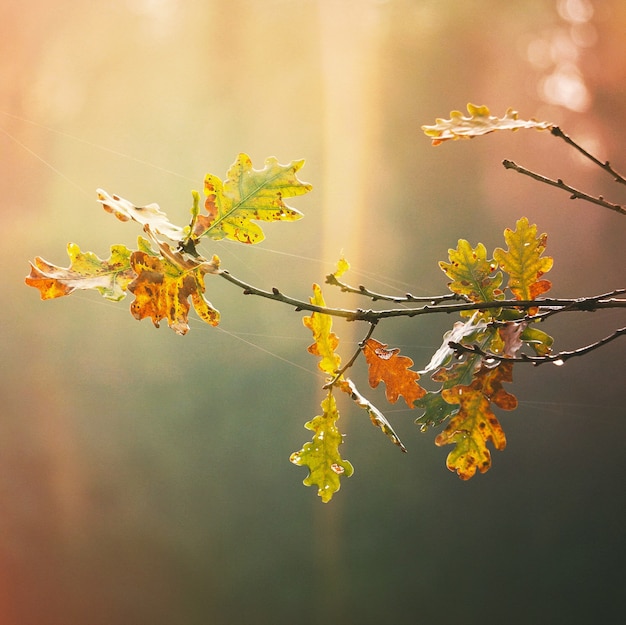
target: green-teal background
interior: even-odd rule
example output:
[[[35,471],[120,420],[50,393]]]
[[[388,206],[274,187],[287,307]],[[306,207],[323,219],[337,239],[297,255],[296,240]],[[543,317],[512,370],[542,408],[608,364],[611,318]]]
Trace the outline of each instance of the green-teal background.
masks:
[[[217,253],[230,272],[263,288],[277,287],[298,298],[308,298],[314,281],[322,283],[342,251],[354,266],[347,279],[387,293],[444,294],[446,279],[437,264],[461,238],[493,248],[503,244],[502,232],[524,214],[549,236],[554,297],[595,295],[624,285],[626,220],[502,168],[503,157],[624,204],[626,192],[547,132],[502,133],[433,148],[419,128],[473,101],[501,116],[510,105],[524,116],[552,120],[602,159],[626,171],[626,4],[621,0],[532,0],[514,3],[483,0],[110,0],[5,0],[0,7],[0,303],[0,625],[402,624],[567,625],[621,622],[626,589],[624,339],[560,367],[517,367],[511,391],[520,399],[517,411],[498,414],[509,441],[505,452],[494,452],[492,470],[464,484],[444,467],[448,449],[434,447],[435,432],[420,433],[405,405],[386,406],[381,389],[368,390],[362,367],[354,373],[362,391],[384,410],[410,451],[404,456],[370,423],[366,414],[340,399],[343,454],[356,468],[328,506],[301,483],[307,470],[289,464],[289,455],[311,437],[302,424],[319,413],[323,380],[306,348],[312,340],[298,313],[274,302],[246,296],[222,280],[207,276],[207,294],[224,318],[218,330],[193,320],[187,337],[130,317],[127,300],[115,305],[90,292],[45,303],[22,282],[34,255],[65,266],[69,240],[105,258],[112,243],[135,244],[139,229],[105,214],[95,200],[98,186],[140,204],[158,202],[174,222],[186,223],[192,195],[207,171],[222,177],[239,152],[249,153],[258,168],[269,155],[284,163],[305,157],[301,178],[313,184],[314,192],[289,202],[307,215],[299,222],[266,224],[267,240],[255,248],[226,242],[203,245],[204,254]],[[375,335],[424,366],[455,319],[435,316],[381,323]],[[560,350],[580,347],[625,324],[623,312],[558,315],[545,324]],[[347,360],[367,328],[336,321],[342,357]],[[372,305],[324,287],[329,304],[348,307]]]

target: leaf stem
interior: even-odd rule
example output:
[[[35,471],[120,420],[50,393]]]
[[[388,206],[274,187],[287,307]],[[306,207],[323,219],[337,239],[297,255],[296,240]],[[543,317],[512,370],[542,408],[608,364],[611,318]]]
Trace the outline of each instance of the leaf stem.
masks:
[[[368,331],[364,338],[360,341],[357,349],[350,359],[336,374],[328,383],[323,386],[323,389],[327,389],[335,385],[342,377],[345,372],[354,365],[355,362],[361,353],[366,341],[371,337],[378,322],[371,322]]]
[[[574,188],[567,184],[561,179],[554,180],[520,166],[513,161],[505,159],[502,163],[506,169],[512,169],[533,179],[561,189],[570,193],[570,199],[582,199],[617,212],[626,216],[626,209],[624,206],[612,203],[606,200],[601,196],[595,197]]]

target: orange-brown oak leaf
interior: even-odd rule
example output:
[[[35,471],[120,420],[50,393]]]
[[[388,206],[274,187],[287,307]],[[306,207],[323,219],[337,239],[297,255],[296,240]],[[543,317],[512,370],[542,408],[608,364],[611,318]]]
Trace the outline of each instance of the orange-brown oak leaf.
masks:
[[[505,410],[514,410],[518,403],[514,396],[503,389],[502,383],[512,381],[512,363],[503,362],[494,368],[481,367],[470,385],[458,385],[451,388],[442,390],[442,395],[446,402],[460,405],[459,411],[450,421],[447,427],[435,438],[435,445],[440,446],[453,443],[455,447],[447,456],[447,466],[452,471],[456,471],[460,479],[467,480],[474,476],[477,470],[484,474],[491,466],[491,455],[486,443],[491,442],[497,451],[506,448],[506,437],[498,420],[491,408],[492,403]]]
[[[472,383],[475,388],[480,389],[483,394],[493,403],[503,410],[514,410],[517,406],[517,400],[515,396],[505,390],[501,384],[505,382],[509,383],[513,381],[512,371],[514,363],[504,361],[494,367],[483,366],[476,376]]]
[[[138,277],[127,287],[134,294],[135,299],[131,305],[131,312],[135,318],[139,320],[149,317],[157,328],[161,319],[167,319],[169,327],[177,333],[183,335],[189,330],[188,315],[190,307],[189,297],[200,319],[214,326],[219,323],[220,313],[202,296],[205,290],[204,275],[217,271],[219,260],[215,256],[211,262],[202,262],[188,259],[178,252],[172,251],[166,243],[160,243],[162,256],[153,255],[143,251],[135,251],[131,256],[131,265]]]
[[[395,403],[401,394],[411,409],[414,401],[425,395],[426,391],[418,384],[419,374],[409,368],[414,364],[411,358],[399,355],[399,348],[388,349],[386,344],[381,343],[371,338],[364,342],[362,349],[369,368],[369,383],[372,388],[376,388],[381,381],[385,383],[387,400],[391,403]]]

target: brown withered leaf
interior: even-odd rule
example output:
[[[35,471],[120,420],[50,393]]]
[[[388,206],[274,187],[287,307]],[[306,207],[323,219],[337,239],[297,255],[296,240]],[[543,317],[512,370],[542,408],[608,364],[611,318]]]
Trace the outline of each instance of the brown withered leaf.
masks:
[[[339,388],[344,392],[349,395],[352,400],[361,408],[367,411],[373,425],[380,428],[387,437],[406,454],[406,448],[383,413],[377,408],[359,392],[354,383],[348,378],[344,378],[339,384]]]
[[[135,274],[130,265],[131,250],[122,245],[115,245],[111,247],[111,253],[108,259],[101,259],[92,252],[82,252],[77,244],[69,243],[67,249],[71,262],[69,267],[60,267],[52,264],[40,257],[36,257],[32,263],[30,275],[25,279],[26,284],[35,288],[39,289],[42,299],[51,299],[69,295],[77,290],[93,289],[99,291],[103,297],[114,301],[118,301],[124,298],[129,284],[134,278]]]
[[[527,120],[519,119],[518,112],[509,107],[503,117],[499,118],[491,114],[487,106],[467,103],[468,117],[459,111],[451,111],[449,119],[437,118],[435,125],[425,125],[421,128],[427,136],[431,138],[432,145],[436,146],[448,140],[467,139],[501,130],[508,130],[515,131],[520,129],[533,128],[537,130],[545,130],[553,127],[552,123],[544,121],[538,121],[533,119]]]
[[[183,235],[183,229],[178,226],[171,223],[166,214],[160,208],[158,204],[154,203],[143,206],[136,206],[131,202],[117,195],[110,195],[102,189],[97,189],[97,197],[106,212],[113,214],[118,219],[123,222],[132,220],[143,226],[148,226],[153,233],[164,235],[173,240],[177,241],[181,239]]]

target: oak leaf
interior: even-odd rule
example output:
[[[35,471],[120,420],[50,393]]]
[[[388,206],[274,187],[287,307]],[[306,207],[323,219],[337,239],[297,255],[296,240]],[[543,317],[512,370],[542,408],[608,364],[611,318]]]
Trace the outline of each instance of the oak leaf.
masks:
[[[429,391],[426,395],[415,402],[415,407],[425,410],[423,414],[415,421],[424,432],[430,426],[437,426],[460,411],[458,406],[450,404],[444,399],[443,391],[459,385],[470,384],[483,359],[478,354],[471,354],[462,360],[450,363],[448,359],[440,361],[442,365],[430,376],[433,381],[443,383],[439,391]],[[489,328],[481,324],[477,331],[464,334],[464,330],[469,327],[465,324],[459,326],[455,325],[461,336],[458,336],[460,342],[465,338],[476,340],[483,346],[490,345],[493,336],[498,332],[493,328]],[[443,357],[443,344],[439,351]],[[447,345],[446,335],[444,335],[444,345]],[[448,340],[454,340],[452,334]],[[450,332],[454,333],[454,329]]]
[[[326,275],[325,279],[325,283],[331,285],[340,287],[343,292],[350,290],[348,286],[341,282],[340,279],[350,268],[349,262],[342,256],[341,256],[336,265],[336,270],[332,273]]]
[[[436,437],[435,442],[437,446],[452,444],[456,446],[447,456],[447,466],[452,471],[456,471],[460,479],[467,480],[474,476],[477,470],[484,474],[491,466],[491,455],[486,443],[491,442],[497,450],[503,450],[506,446],[506,437],[497,418],[491,408],[491,403],[505,410],[514,410],[518,404],[515,397],[503,389],[502,382],[512,382],[512,363],[503,362],[492,368],[483,366],[470,385],[457,385],[442,391],[442,396],[448,403],[460,405],[458,413],[452,417],[445,430]]]
[[[315,342],[308,347],[308,352],[321,358],[318,366],[322,371],[330,375],[334,376],[340,368],[341,363],[341,359],[339,355],[335,353],[339,340],[337,336],[332,331],[332,318],[330,315],[318,312],[313,312],[311,316],[302,318],[304,325],[312,331]],[[310,303],[324,308],[326,305],[320,286],[314,283],[313,288],[314,295],[310,299]]]
[[[502,342],[502,348],[496,351],[492,348],[490,352],[509,357],[515,357],[517,353],[522,347],[524,343],[522,339],[522,335],[528,324],[525,320],[518,322],[507,322],[498,328],[498,334]]]
[[[350,265],[348,261],[342,256],[341,256],[337,263],[336,267],[336,271],[332,274],[335,278],[339,278],[350,269]]]
[[[289,165],[282,165],[273,157],[266,159],[264,168],[260,170],[253,169],[250,157],[242,152],[228,171],[227,179],[223,181],[213,174],[207,174],[204,183],[205,204],[206,214],[192,208],[192,220],[188,230],[191,238],[196,241],[204,235],[217,240],[224,238],[249,244],[255,244],[265,239],[261,227],[253,221],[292,221],[302,218],[302,213],[284,204],[284,198],[305,194],[311,190],[311,185],[300,181],[296,174],[304,164],[303,160],[292,161]]]
[[[377,408],[359,392],[353,382],[348,378],[344,378],[339,384],[340,389],[349,395],[352,400],[361,408],[367,411],[373,425],[380,428],[387,437],[404,452],[406,453],[406,449],[402,442],[390,424],[381,411]]]
[[[421,432],[426,432],[428,427],[439,425],[458,412],[458,406],[455,406],[445,401],[442,396],[442,389],[435,391],[429,391],[421,398],[416,401],[414,407],[424,410],[422,415],[415,420],[415,423],[420,426]]]
[[[160,208],[158,204],[152,203],[142,207],[136,206],[131,202],[116,195],[110,195],[102,189],[97,189],[97,196],[98,200],[106,211],[113,214],[121,221],[127,221],[132,220],[145,227],[147,226],[153,233],[163,235],[175,241],[179,241],[183,236],[183,229],[171,223],[164,212]]]
[[[391,403],[395,403],[400,395],[403,396],[409,408],[413,408],[413,402],[427,393],[417,382],[420,377],[418,373],[410,369],[414,363],[409,357],[399,355],[399,348],[388,349],[386,344],[381,343],[374,339],[370,338],[363,345],[362,350],[369,367],[369,383],[372,388],[376,388],[381,381],[385,383],[387,400]]]
[[[340,476],[349,477],[355,472],[352,464],[340,456],[339,447],[343,442],[343,437],[336,425],[339,415],[331,388],[321,404],[323,414],[306,423],[305,427],[314,432],[313,440],[306,443],[301,450],[291,454],[290,461],[295,465],[308,467],[309,473],[303,482],[306,486],[317,485],[318,493],[324,503],[328,503],[340,488]]]
[[[455,322],[452,329],[444,333],[442,345],[439,348],[433,355],[431,359],[424,369],[419,372],[422,374],[437,370],[449,364],[454,354],[454,350],[450,347],[449,342],[475,341],[482,335],[488,327],[486,322],[480,318],[479,314],[475,313],[471,318],[464,322],[459,321]]]
[[[118,301],[124,298],[129,284],[136,276],[130,261],[131,251],[123,245],[115,245],[111,247],[110,257],[106,260],[101,259],[92,252],[82,252],[77,244],[71,243],[67,247],[67,252],[71,262],[69,267],[63,268],[52,264],[37,256],[32,263],[30,275],[25,279],[26,284],[39,289],[42,300],[66,296],[79,289],[97,289],[103,297],[114,301]]]
[[[498,265],[492,260],[487,259],[486,248],[481,242],[473,249],[468,241],[460,239],[456,249],[449,249],[449,263],[439,262],[440,267],[452,281],[448,285],[449,289],[453,292],[464,296],[472,302],[489,302],[504,299],[504,293],[501,288],[503,277],[501,272],[494,273]],[[472,316],[475,311],[466,311],[461,313],[462,316]],[[492,310],[488,316],[496,316],[498,311]]]
[[[465,345],[475,345],[483,351],[498,354],[504,354],[507,349],[513,349],[513,345],[506,342],[514,339],[503,338],[497,326],[487,324],[476,317],[472,317],[467,323],[456,322],[453,329],[445,334],[443,343],[427,367],[424,371],[429,371],[440,365],[431,376],[431,380],[443,384],[438,391],[430,391],[422,398],[415,402],[415,407],[425,411],[415,422],[425,431],[429,427],[438,425],[458,412],[458,405],[450,405],[444,398],[444,392],[456,386],[470,385],[483,363],[483,357],[479,354],[464,354],[462,359],[452,361],[455,350],[447,344],[451,341]]]
[[[435,125],[422,125],[422,130],[432,141],[432,146],[437,146],[447,140],[468,139],[499,130],[510,130],[514,131],[526,128],[533,128],[539,130],[551,129],[554,125],[550,122],[519,119],[518,112],[511,108],[507,110],[504,116],[500,118],[493,116],[486,105],[478,106],[468,102],[467,109],[469,116],[465,116],[462,112],[454,110],[450,114],[450,119],[437,118]]]
[[[521,340],[522,340],[533,349],[538,356],[544,356],[550,354],[552,350],[552,346],[554,342],[553,338],[545,332],[533,326],[530,325],[524,329],[520,336]]]
[[[498,263],[499,267],[509,275],[508,287],[514,295],[517,300],[533,300],[538,296],[548,291],[551,287],[551,281],[540,278],[553,267],[553,257],[542,257],[547,245],[547,237],[545,233],[537,236],[537,225],[531,225],[525,216],[516,222],[516,230],[506,229],[504,233],[505,240],[508,245],[508,251],[498,248],[494,252],[494,260]]]
[[[203,295],[205,291],[204,276],[208,273],[217,273],[220,260],[214,256],[211,262],[190,259],[179,252],[172,251],[166,243],[159,243],[161,255],[139,250],[132,253],[130,263],[137,277],[127,286],[136,298],[131,305],[131,314],[139,320],[149,317],[157,328],[161,319],[167,319],[169,327],[178,334],[183,335],[189,330],[188,315],[190,308],[189,297],[200,319],[213,326],[218,325],[220,316],[218,312]]]
[[[443,383],[439,391],[428,391],[426,395],[415,402],[415,407],[425,411],[415,422],[420,426],[423,432],[430,426],[437,426],[460,411],[458,406],[450,404],[444,399],[443,391],[459,385],[470,384],[483,359],[478,354],[470,354],[463,360],[441,367],[430,376],[433,381]],[[488,344],[488,340],[482,340],[483,344]],[[496,332],[492,328],[491,333]]]

